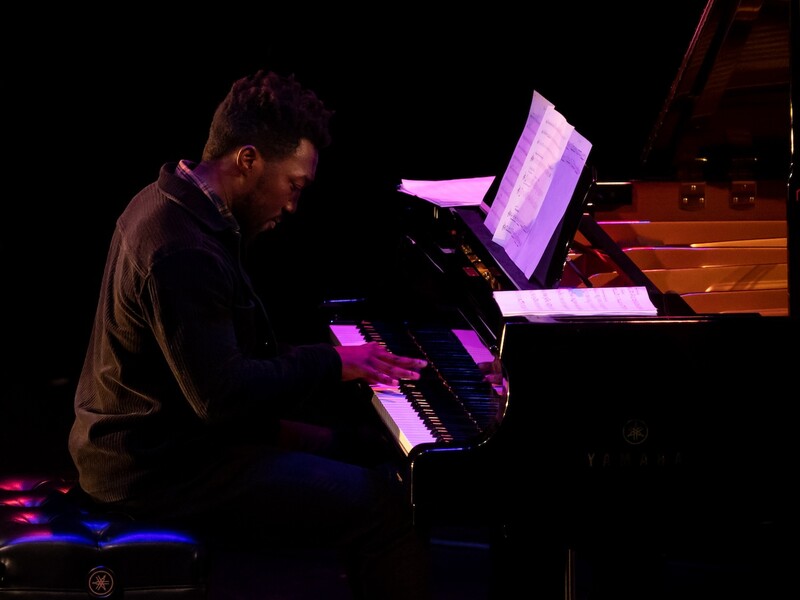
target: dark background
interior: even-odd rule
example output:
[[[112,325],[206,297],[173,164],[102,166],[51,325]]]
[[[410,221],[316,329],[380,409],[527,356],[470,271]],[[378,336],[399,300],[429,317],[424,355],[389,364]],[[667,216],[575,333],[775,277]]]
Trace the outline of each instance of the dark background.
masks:
[[[81,14],[73,7],[28,16],[7,24],[23,41],[5,51],[4,93],[6,108],[6,177],[3,248],[6,266],[4,294],[7,341],[3,377],[27,387],[58,381],[68,389],[74,383],[87,342],[107,246],[115,220],[132,195],[155,178],[162,162],[200,156],[211,114],[235,79],[263,67],[294,74],[335,110],[334,144],[322,154],[317,182],[294,221],[286,222],[253,252],[269,259],[255,271],[268,296],[279,290],[276,306],[290,309],[281,324],[299,323],[321,298],[358,294],[380,280],[396,286],[384,268],[382,249],[393,224],[387,221],[399,179],[443,179],[491,175],[501,177],[525,122],[533,91],[540,91],[593,145],[590,160],[602,180],[634,178],[640,153],[677,72],[705,2],[688,0],[670,3],[562,2],[516,10],[495,4],[436,17],[408,4],[350,13],[340,8],[269,12],[258,7],[220,7],[226,14],[147,14],[124,5],[109,13]]]

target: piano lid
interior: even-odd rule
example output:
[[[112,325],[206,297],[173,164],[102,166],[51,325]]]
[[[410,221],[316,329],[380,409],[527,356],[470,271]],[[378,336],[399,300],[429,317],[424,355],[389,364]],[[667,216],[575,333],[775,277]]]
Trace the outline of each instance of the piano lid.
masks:
[[[661,112],[647,141],[641,157],[641,178],[721,181],[741,179],[787,179],[791,163],[790,137],[790,2],[796,0],[708,0]]]

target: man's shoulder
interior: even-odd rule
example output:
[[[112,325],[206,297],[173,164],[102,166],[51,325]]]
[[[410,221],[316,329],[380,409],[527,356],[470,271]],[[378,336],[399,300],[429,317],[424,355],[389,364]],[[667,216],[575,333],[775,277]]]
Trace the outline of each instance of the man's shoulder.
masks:
[[[225,224],[215,207],[199,188],[175,173],[174,167],[167,163],[161,169],[158,179],[145,186],[131,200],[120,217],[120,222],[130,227],[138,225],[157,230],[163,227],[178,229],[183,226],[193,228],[199,227],[210,231],[223,229]]]
[[[183,261],[193,253],[223,255],[228,253],[222,248],[225,244],[217,232],[221,228],[213,221],[220,216],[205,212],[205,206],[200,202],[204,199],[179,198],[166,193],[158,182],[154,182],[141,190],[129,203],[117,221],[117,229],[125,254],[137,256],[136,260],[144,268],[148,269],[158,262],[181,256]],[[194,208],[199,202],[199,208]]]
[[[162,230],[170,230],[174,233],[178,233],[182,227],[187,226],[193,220],[187,210],[169,196],[159,187],[158,182],[153,182],[145,187],[133,197],[119,217],[118,224],[128,235],[157,235]]]

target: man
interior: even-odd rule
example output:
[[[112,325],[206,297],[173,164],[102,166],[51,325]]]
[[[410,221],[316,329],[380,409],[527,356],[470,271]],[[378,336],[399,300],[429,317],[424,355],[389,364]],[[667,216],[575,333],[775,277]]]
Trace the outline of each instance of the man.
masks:
[[[296,209],[302,191],[314,181],[320,151],[329,144],[330,109],[292,77],[261,71],[236,81],[214,114],[201,162],[183,161],[162,166],[158,179],[136,195],[119,218],[110,245],[90,342],[75,396],[75,419],[68,442],[82,489],[94,503],[141,518],[193,527],[213,542],[241,547],[332,546],[341,549],[354,595],[359,598],[425,598],[428,592],[426,546],[411,526],[408,503],[397,470],[340,459],[352,455],[353,442],[323,424],[289,419],[305,413],[322,414],[336,401],[346,415],[357,398],[343,382],[395,384],[401,379],[418,379],[424,360],[393,355],[379,344],[340,347],[321,343],[282,349],[275,338],[267,316],[244,269],[242,255],[247,245]]]

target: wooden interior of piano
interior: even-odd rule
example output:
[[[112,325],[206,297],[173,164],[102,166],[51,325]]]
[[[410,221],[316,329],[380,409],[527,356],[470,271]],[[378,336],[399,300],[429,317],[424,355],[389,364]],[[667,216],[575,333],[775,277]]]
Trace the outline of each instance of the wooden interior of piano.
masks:
[[[695,313],[758,313],[764,315],[788,315],[789,300],[788,291],[787,232],[785,184],[781,195],[777,189],[772,197],[758,196],[753,207],[744,212],[734,208],[730,196],[730,184],[702,185],[707,207],[701,215],[681,213],[681,185],[676,183],[633,182],[629,184],[633,202],[618,209],[596,211],[592,217],[615,244],[653,286],[663,293],[673,293],[683,299]],[[641,283],[610,257],[607,248],[598,247],[578,228],[560,285],[570,287],[631,285]]]
[[[597,182],[594,202],[587,207],[591,217],[658,291],[678,295],[697,313],[756,313],[764,315],[787,315],[789,310],[787,243],[787,185],[791,171],[790,8],[787,0],[721,2],[710,0],[642,156],[641,177],[623,182]],[[570,287],[631,285],[631,274],[578,229],[560,285]]]

